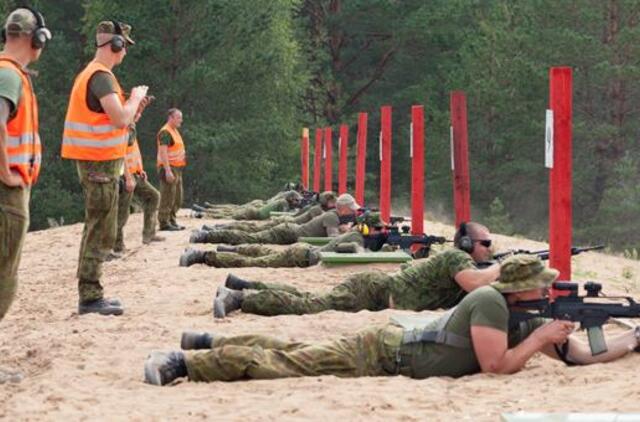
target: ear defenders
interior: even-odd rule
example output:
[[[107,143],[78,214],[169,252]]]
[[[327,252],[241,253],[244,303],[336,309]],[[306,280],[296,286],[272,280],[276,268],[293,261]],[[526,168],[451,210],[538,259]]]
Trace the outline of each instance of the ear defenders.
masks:
[[[38,11],[28,6],[21,6],[20,8],[29,10],[36,19],[36,29],[32,31],[31,46],[34,49],[41,49],[45,46],[47,41],[51,38],[51,32],[46,27],[43,15]],[[6,43],[7,34],[5,28],[3,28],[0,34],[1,40],[4,43]]]
[[[115,20],[111,20],[111,22],[114,26],[115,35],[108,41],[102,44],[97,44],[96,42],[96,47],[102,47],[109,44],[112,52],[117,53],[123,50],[126,45],[126,41],[123,35],[121,24]]]
[[[474,243],[470,236],[469,236],[467,231],[466,222],[462,222],[459,227],[456,245],[459,249],[470,254],[474,251]]]

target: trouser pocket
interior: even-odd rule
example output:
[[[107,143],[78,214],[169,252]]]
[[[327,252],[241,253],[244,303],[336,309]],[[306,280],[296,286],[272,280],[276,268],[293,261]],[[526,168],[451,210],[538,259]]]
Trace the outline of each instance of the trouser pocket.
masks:
[[[27,217],[11,210],[5,207],[0,206],[0,256],[6,258],[10,256],[11,252],[18,248],[20,248],[23,236],[26,232],[28,221]]]

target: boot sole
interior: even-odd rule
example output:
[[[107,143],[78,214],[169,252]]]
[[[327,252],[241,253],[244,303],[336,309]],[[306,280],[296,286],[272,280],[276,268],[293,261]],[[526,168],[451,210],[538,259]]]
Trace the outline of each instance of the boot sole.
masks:
[[[162,378],[158,369],[159,365],[155,362],[157,361],[161,355],[157,352],[152,352],[148,357],[145,362],[144,369],[144,375],[146,383],[159,386],[163,386]]]

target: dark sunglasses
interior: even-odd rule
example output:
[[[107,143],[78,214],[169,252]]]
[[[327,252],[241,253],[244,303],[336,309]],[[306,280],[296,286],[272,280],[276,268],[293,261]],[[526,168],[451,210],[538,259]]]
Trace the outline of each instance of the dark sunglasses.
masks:
[[[492,240],[490,239],[483,239],[481,240],[474,240],[474,242],[478,242],[479,243],[483,246],[487,248],[491,247],[492,243]]]

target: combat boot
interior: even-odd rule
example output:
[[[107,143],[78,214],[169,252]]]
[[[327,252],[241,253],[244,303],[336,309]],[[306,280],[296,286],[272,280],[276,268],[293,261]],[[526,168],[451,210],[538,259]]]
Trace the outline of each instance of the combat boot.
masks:
[[[194,350],[211,349],[212,336],[209,333],[203,332],[186,331],[182,333],[181,340],[181,350]]]
[[[229,273],[225,281],[225,287],[229,289],[236,290],[255,289],[255,283],[250,281],[245,280],[238,277],[231,273]]]
[[[165,224],[160,226],[158,230],[163,231],[179,231],[183,229],[181,229],[171,224]]]
[[[78,306],[78,312],[80,315],[90,313],[97,313],[101,315],[122,315],[124,311],[122,306],[119,300],[115,299],[106,299],[103,298],[91,301],[80,302]]]
[[[213,303],[213,310],[214,318],[225,318],[228,313],[241,308],[244,297],[243,291],[234,290],[221,286],[217,290]]]
[[[186,229],[186,227],[179,224],[174,220],[170,220],[170,224],[177,228],[177,230],[182,230]]]
[[[236,253],[238,250],[237,246],[223,245],[218,245],[216,249],[217,252],[231,252]]]
[[[152,237],[145,239],[143,239],[143,244],[147,245],[153,242],[159,242],[164,241],[167,239],[165,237],[157,235],[153,235]]]
[[[193,211],[198,212],[206,212],[207,210],[208,209],[197,204],[193,204],[191,208],[192,208]]]
[[[120,259],[125,255],[121,252],[120,252],[113,250],[114,251],[110,251],[105,258],[105,261],[108,262],[113,261],[119,259]]]
[[[192,265],[205,262],[205,251],[201,251],[191,248],[187,248],[180,257],[179,264],[182,267],[188,267]]]
[[[207,243],[207,236],[209,232],[208,231],[200,230],[193,230],[191,233],[189,241],[191,243]]]
[[[146,383],[160,386],[168,384],[178,378],[188,376],[184,355],[182,352],[169,352],[153,351],[148,357],[144,366],[144,374]]]

